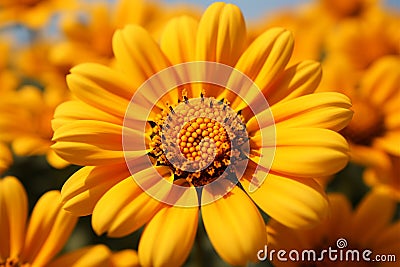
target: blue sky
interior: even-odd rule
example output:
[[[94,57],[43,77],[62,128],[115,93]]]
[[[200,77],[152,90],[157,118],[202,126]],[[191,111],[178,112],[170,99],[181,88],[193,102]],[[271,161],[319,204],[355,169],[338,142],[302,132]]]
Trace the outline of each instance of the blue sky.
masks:
[[[224,2],[228,2],[233,3],[239,6],[247,20],[253,20],[257,18],[261,15],[269,12],[278,8],[287,7],[292,7],[299,4],[303,3],[309,3],[315,0],[227,0],[229,1],[223,0]],[[181,2],[193,4],[206,7],[217,0],[164,0],[164,2],[171,3],[177,3]],[[387,0],[382,2],[387,6],[400,8],[400,0]]]

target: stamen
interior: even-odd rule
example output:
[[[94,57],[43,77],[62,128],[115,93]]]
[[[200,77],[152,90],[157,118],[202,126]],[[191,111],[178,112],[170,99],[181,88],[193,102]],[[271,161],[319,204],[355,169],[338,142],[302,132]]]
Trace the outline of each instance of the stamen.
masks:
[[[173,172],[175,180],[184,179],[195,186],[202,186],[207,184],[222,176],[225,177],[232,176],[235,170],[227,167],[238,161],[246,159],[246,154],[239,151],[243,142],[247,136],[245,126],[242,125],[242,119],[236,119],[241,116],[232,110],[227,108],[229,103],[226,99],[217,100],[213,98],[207,98],[207,104],[205,101],[205,92],[203,89],[200,95],[202,99],[194,99],[192,100],[187,97],[187,91],[183,90],[181,95],[186,105],[170,105],[167,103],[168,108],[157,115],[153,125],[149,156],[154,158],[153,164],[169,166]]]

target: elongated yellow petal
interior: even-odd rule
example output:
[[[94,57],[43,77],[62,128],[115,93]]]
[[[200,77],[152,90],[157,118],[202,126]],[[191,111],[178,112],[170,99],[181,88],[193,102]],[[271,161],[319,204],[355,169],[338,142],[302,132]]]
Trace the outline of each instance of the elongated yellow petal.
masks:
[[[272,163],[271,169],[279,173],[287,175],[307,178],[320,177],[331,175],[339,171],[346,166],[349,159],[347,153],[342,151],[348,147],[343,139],[342,144],[334,148],[308,146],[298,147],[280,147],[276,150],[274,159]]]
[[[307,60],[308,61],[303,61],[287,69],[268,87],[263,90],[263,93],[266,97],[270,106],[280,101],[284,101],[295,98],[300,96],[309,94],[314,92],[319,84],[322,76],[322,71],[320,63],[315,61]]]
[[[390,158],[387,153],[381,150],[370,147],[349,143],[350,151],[350,157],[352,161],[353,162],[361,164],[367,166],[371,166],[375,167],[379,169],[387,170],[391,168],[391,165]]]
[[[350,99],[346,96],[342,94],[333,92],[328,92],[326,93],[320,93],[303,96],[285,102],[281,102],[271,107],[271,108],[276,124],[280,126],[291,127],[317,127],[331,129],[337,131],[342,129],[348,124],[352,117],[353,112],[350,110],[351,104]]]
[[[351,232],[355,240],[358,240],[360,246],[365,247],[376,238],[377,235],[390,223],[395,211],[396,204],[396,200],[389,195],[384,189],[378,188],[371,191],[362,201],[357,207],[353,216]],[[364,223],[368,220],[368,224]]]
[[[92,218],[92,227],[98,235],[108,232],[109,236],[117,237],[126,235],[133,232],[147,222],[157,211],[160,207],[160,202],[154,199],[141,189],[131,176],[121,181],[104,194],[94,208]]]
[[[392,131],[388,133],[384,136],[378,138],[374,140],[374,146],[380,147],[381,148],[385,151],[391,154],[396,156],[400,156],[400,129],[396,131]]]
[[[196,60],[205,61],[211,61],[226,64],[232,66],[235,64],[242,52],[246,39],[246,29],[243,16],[239,8],[235,5],[219,2],[211,5],[208,8],[204,13],[199,23],[196,41]]]
[[[194,241],[198,225],[198,216],[199,212],[197,207],[186,207],[166,206],[156,214],[147,225],[140,240],[138,250],[140,265],[144,267],[153,266],[151,267],[172,266],[180,266],[184,263],[190,252]],[[189,193],[195,194],[194,190]]]
[[[400,61],[398,57],[392,56],[388,56],[380,59],[373,64],[363,76],[360,87],[361,93],[377,106],[381,105],[395,96],[399,94],[400,74]]]
[[[110,259],[111,253],[109,249],[104,245],[97,245],[95,246],[85,247],[65,254],[59,257],[46,266],[51,267],[67,266],[72,267],[79,267],[83,266],[88,267],[95,267],[110,266]]]
[[[23,258],[29,262],[31,262],[38,253],[40,249],[44,243],[51,230],[52,225],[56,219],[59,208],[59,192],[55,191],[50,191],[41,197],[36,204],[33,211],[30,219],[25,241],[25,245],[24,249]]]
[[[270,216],[279,222],[291,228],[301,228],[314,226],[327,216],[328,210],[328,202],[324,192],[317,182],[312,179],[294,178],[290,178],[269,173],[261,186],[253,192],[249,192],[249,196],[255,201],[258,206]],[[243,179],[241,182],[246,192],[250,185],[247,179]]]
[[[74,100],[68,101],[61,104],[57,107],[54,114],[54,118],[52,121],[52,127],[54,131],[66,123],[76,120],[92,120],[108,122],[116,124],[122,125],[123,120],[121,118],[114,116],[110,114],[85,103],[85,102]]]
[[[67,77],[67,82],[70,89],[77,98],[94,107],[122,118],[125,114],[125,111],[130,99],[134,92],[130,83],[126,81],[126,77],[113,69],[98,64],[90,63],[84,63],[86,64],[81,64],[71,69],[71,73]]]
[[[162,34],[160,42],[160,46],[162,50],[168,58],[172,64],[177,64],[185,62],[194,61],[195,59],[195,52],[194,41],[196,37],[198,22],[194,18],[187,16],[181,16],[170,20],[165,27]]]
[[[171,66],[171,64],[159,46],[146,30],[137,25],[128,25],[121,30],[117,30],[113,37],[113,48],[116,59],[116,63],[117,68],[126,74],[131,81],[131,87],[137,88],[153,75]],[[153,104],[170,88],[165,84],[171,84],[171,79],[176,85],[177,81],[177,77],[167,77],[165,81],[161,78],[154,78],[146,85],[151,86],[144,96]],[[173,103],[177,101],[178,97],[178,90],[172,90],[161,99],[161,103]]]
[[[262,90],[270,85],[270,84],[278,75],[282,71],[283,71],[290,58],[293,47],[293,37],[290,32],[282,28],[272,28],[260,35],[245,51],[241,56],[235,67],[237,69],[245,74],[256,83],[258,87]]]
[[[120,251],[114,253],[111,257],[112,267],[140,267],[138,255],[136,251],[128,249]]]
[[[277,128],[276,138],[272,140],[261,139],[263,135],[257,135],[251,138],[251,145],[256,151],[259,147],[259,153],[265,156],[271,156],[271,150],[276,144],[276,149],[273,158],[271,169],[281,174],[297,177],[309,178],[326,176],[334,174],[345,166],[348,161],[348,145],[345,139],[339,134],[330,130],[317,128]],[[271,161],[259,162],[259,157],[255,152],[249,156],[256,162],[268,169]],[[264,142],[260,148],[262,140]]]
[[[77,221],[77,217],[73,216],[69,213],[62,209],[60,191],[49,191],[40,198],[35,208],[29,223],[28,229],[23,258],[32,264],[32,266],[42,266],[46,264],[61,250],[68,239]]]
[[[25,136],[14,139],[14,140],[12,144],[12,148],[16,155],[22,156],[41,155],[45,154],[48,151],[51,144],[50,140],[48,140],[44,139],[39,136]]]
[[[349,232],[349,228],[350,228],[348,224],[351,220],[352,214],[352,208],[351,204],[345,195],[338,193],[330,193],[328,195],[329,207],[330,205],[329,211],[330,210],[328,218],[326,221],[326,229],[328,229],[325,234],[329,236],[330,240],[335,240],[339,237],[348,237],[350,233]]]
[[[244,265],[248,262],[257,260],[257,252],[261,249],[263,249],[266,242],[266,233],[265,224],[257,208],[247,195],[238,187],[234,187],[227,195],[220,199],[207,205],[202,206],[201,209],[204,225],[210,240],[214,248],[224,261],[235,266]],[[210,198],[209,194],[213,194],[213,192],[209,192],[204,189],[202,198]]]
[[[131,175],[124,162],[121,164],[117,164],[93,167],[91,166],[87,166],[82,168],[73,174],[64,184],[61,191],[61,195],[63,204],[63,208],[77,216],[83,216],[91,214],[96,204],[103,195],[117,183]]]
[[[124,155],[122,145],[122,126],[100,121],[78,120],[62,126],[55,131],[53,139],[56,143],[52,147],[60,157],[72,163],[79,165],[95,165],[111,163],[118,163],[124,161]],[[145,155],[146,151],[141,151],[143,144],[143,139],[144,135],[138,131],[126,128],[123,133],[131,138],[129,142],[124,142],[130,147],[125,147],[125,150],[133,150],[135,155]]]
[[[71,164],[67,161],[66,161],[60,157],[55,153],[55,151],[50,148],[49,148],[46,154],[46,159],[49,164],[53,167],[59,169],[61,169],[66,167]]]
[[[8,176],[0,180],[0,214],[1,216],[0,221],[2,241],[0,244],[0,254],[1,258],[5,259],[9,257],[14,258],[19,256],[23,247],[28,209],[27,195],[23,186],[16,177]]]
[[[259,127],[264,128],[274,126],[282,128],[283,127],[291,128],[298,127],[308,127],[325,128],[337,131],[342,129],[348,124],[352,117],[353,112],[350,110],[351,104],[350,99],[343,94],[332,92],[327,92],[303,96],[273,105],[270,110],[264,110],[256,117],[252,117],[247,123],[247,129],[250,135],[254,135],[254,132],[259,130]],[[271,117],[270,112],[272,112],[274,120],[266,121],[263,126],[258,124],[257,117],[262,118]]]

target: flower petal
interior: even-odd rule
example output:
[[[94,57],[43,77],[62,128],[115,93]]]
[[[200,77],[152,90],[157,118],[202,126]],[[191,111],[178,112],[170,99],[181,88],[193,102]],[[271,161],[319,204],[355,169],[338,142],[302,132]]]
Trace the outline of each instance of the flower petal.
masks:
[[[285,70],[269,87],[264,89],[263,93],[267,98],[268,102],[271,106],[280,101],[285,101],[296,98],[300,96],[309,94],[314,92],[321,81],[322,73],[321,63],[309,60],[305,60]]]
[[[392,56],[388,56],[380,59],[373,64],[363,76],[360,87],[361,93],[371,101],[378,107],[395,96],[397,94],[399,94],[400,74],[400,61],[398,57]]]
[[[77,98],[94,107],[118,117],[122,118],[125,114],[125,111],[134,92],[135,87],[132,86],[131,81],[127,81],[127,77],[116,71],[103,65],[92,63],[83,63],[71,69],[71,73],[67,77],[67,82],[70,89]]]
[[[160,42],[160,46],[162,50],[169,59],[172,64],[176,64],[193,61],[195,60],[195,51],[193,43],[196,39],[196,35],[198,23],[194,18],[187,16],[181,16],[170,20],[165,27],[162,34]]]
[[[327,216],[328,208],[328,202],[325,193],[319,184],[314,179],[294,178],[290,178],[269,173],[261,186],[255,191],[249,193],[250,183],[246,178],[241,181],[243,188],[247,191],[249,195],[261,209],[274,219],[288,227],[295,228],[301,228],[314,226]]]
[[[27,196],[24,187],[15,177],[8,176],[0,180],[0,213],[1,217],[0,222],[0,232],[2,241],[0,244],[0,256],[3,260],[9,257],[14,258],[19,257],[24,244],[25,230],[28,213],[28,205]]]
[[[117,164],[92,167],[94,166],[87,166],[82,168],[73,174],[64,184],[62,188],[61,193],[63,208],[77,216],[83,216],[91,214],[96,204],[103,195],[117,183],[126,178],[132,176],[124,163],[121,164]]]
[[[142,147],[141,141],[145,136],[139,131],[129,129],[126,126],[123,133],[131,138],[129,143],[125,142],[124,145],[129,144],[129,148],[125,147],[123,148],[130,151],[124,153],[122,145],[122,136],[123,126],[106,122],[86,120],[78,120],[62,126],[55,131],[53,139],[56,143],[52,147],[59,156],[68,161],[74,164],[81,165],[95,165],[116,163],[120,163],[124,161],[124,155],[132,154],[132,156],[142,156],[146,154],[146,151],[139,151]]]
[[[122,125],[123,120],[120,118],[98,109],[81,101],[73,100],[71,101],[67,101],[59,105],[56,109],[54,114],[54,118],[52,121],[52,127],[54,131],[63,125],[75,120],[92,120],[108,122],[119,125]]]
[[[189,207],[165,206],[152,218],[145,228],[140,240],[138,250],[139,258],[141,266],[152,266],[156,267],[163,266],[181,266],[189,255],[194,241],[198,225],[198,207]],[[189,193],[196,194],[194,190]]]
[[[232,66],[236,63],[243,50],[246,39],[246,28],[243,16],[240,10],[237,6],[230,4],[226,4],[221,2],[217,2],[210,5],[204,13],[199,23],[196,41],[196,60],[203,61],[209,61],[216,62]]]
[[[292,35],[289,31],[282,28],[273,28],[266,31],[262,34],[254,41],[250,45],[241,56],[235,68],[245,74],[256,83],[258,87],[262,90],[268,87],[271,83],[285,67],[289,60],[292,52],[294,39]]]
[[[261,141],[266,142],[262,139],[262,135],[257,135],[251,138],[252,143],[252,147],[259,148],[261,155],[269,155],[276,144],[275,154],[271,166],[262,166],[268,169],[270,168],[275,172],[289,176],[308,178],[327,176],[336,173],[346,165],[348,161],[348,146],[346,140],[339,134],[330,130],[317,128],[284,128],[278,127],[276,134],[276,140],[267,141],[260,149]],[[257,163],[263,165],[264,163],[258,160],[258,156],[254,153],[249,156]],[[270,164],[270,161],[265,161],[265,164]]]
[[[264,247],[266,240],[266,233],[265,224],[257,208],[247,195],[242,190],[235,186],[228,194],[212,203],[202,206],[201,209],[204,225],[210,240],[213,246],[222,259],[232,265],[244,265],[249,261],[256,261],[257,252]],[[209,199],[213,193],[204,189],[202,199]]]
[[[140,267],[138,255],[136,251],[130,249],[126,249],[121,251],[116,252],[111,256],[112,266],[115,267]]]
[[[98,235],[108,231],[108,236],[117,237],[126,235],[134,231],[150,220],[160,207],[161,203],[139,187],[133,178],[130,177],[123,180],[114,186],[102,196],[94,208],[92,218],[92,224],[93,228]],[[148,172],[145,170],[135,174],[135,176],[144,175],[150,176]],[[156,167],[161,170],[170,168],[164,167]]]
[[[53,167],[58,169],[62,169],[71,164],[60,157],[55,153],[55,151],[50,148],[47,152],[46,155],[46,159],[49,164]]]
[[[104,245],[96,245],[94,246],[86,247],[64,254],[45,266],[50,267],[66,266],[73,267],[78,267],[82,266],[89,267],[95,267],[110,266],[110,259],[111,253],[109,249]]]
[[[351,230],[352,236],[358,243],[361,247],[367,247],[381,232],[391,221],[394,215],[396,207],[396,200],[389,195],[384,189],[378,187],[370,192],[357,207],[353,216],[352,226]],[[364,223],[368,220],[368,224]]]
[[[386,134],[385,136],[377,138],[374,141],[374,146],[382,148],[385,151],[391,154],[396,156],[400,156],[400,129],[396,131],[392,131]]]
[[[178,90],[173,90],[165,95],[171,84],[175,85],[178,81],[178,76],[162,76],[151,77],[155,74],[171,66],[171,64],[168,59],[161,50],[159,46],[146,30],[137,25],[127,25],[121,30],[117,30],[113,37],[113,48],[115,55],[118,68],[129,77],[133,88],[138,88],[148,80],[149,82],[145,84],[148,87],[145,94],[143,95],[143,90],[140,91],[147,102],[153,105],[158,102],[163,103],[175,103],[178,98]],[[158,98],[163,95],[161,99]],[[145,101],[143,104],[147,104]]]
[[[350,99],[346,96],[342,94],[333,92],[327,92],[325,93],[318,93],[299,97],[284,102],[280,102],[271,107],[271,111],[273,114],[275,120],[275,124],[284,127],[312,127],[325,128],[337,131],[342,129],[350,122],[353,113],[350,109],[351,105]]]
[[[27,261],[32,263],[32,266],[42,266],[47,264],[64,246],[77,222],[77,217],[72,216],[71,214],[62,209],[60,193],[61,192],[53,190],[44,194],[38,201],[31,216],[27,232],[24,251],[22,258]]]
[[[50,140],[42,139],[41,137],[37,136],[25,136],[21,137],[16,137],[12,143],[12,148],[15,154],[19,156],[44,155],[42,154],[44,154],[48,151],[51,144]]]

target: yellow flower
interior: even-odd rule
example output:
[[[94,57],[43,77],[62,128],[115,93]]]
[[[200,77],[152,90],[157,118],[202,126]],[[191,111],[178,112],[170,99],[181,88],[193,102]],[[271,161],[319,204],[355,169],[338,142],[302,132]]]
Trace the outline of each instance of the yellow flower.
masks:
[[[148,30],[155,37],[159,37],[160,32],[168,19],[174,16],[185,14],[195,17],[197,17],[195,10],[181,6],[165,6],[155,2],[139,0],[119,0],[114,8],[111,8],[109,4],[104,3],[90,4],[83,4],[78,13],[74,14],[68,14],[61,19],[61,27],[62,31],[66,37],[66,40],[54,46],[51,51],[50,58],[55,64],[60,66],[71,67],[79,63],[88,62],[95,62],[105,64],[109,64],[113,57],[111,39],[115,30],[123,27],[128,24],[137,24]],[[88,17],[84,19],[80,18],[83,11]]]
[[[375,61],[382,57],[389,55],[400,55],[400,34],[398,30],[400,26],[399,13],[391,13],[387,11],[378,9],[372,9],[359,19],[349,19],[340,22],[328,36],[326,43],[325,51],[327,56],[327,60],[338,58],[343,58],[353,71],[357,71],[364,70],[371,66]]]
[[[0,22],[22,23],[28,26],[28,27],[37,28],[41,27],[48,22],[52,15],[61,10],[76,8],[76,4],[75,0],[68,1],[56,0],[0,0]]]
[[[395,214],[396,206],[396,202],[384,188],[376,188],[365,196],[355,209],[354,211],[351,204],[344,195],[336,193],[332,193],[328,195],[331,210],[330,217],[321,223],[318,227],[308,230],[297,230],[288,228],[277,222],[272,220],[267,224],[268,238],[267,251],[275,250],[272,260],[274,266],[304,266],[308,263],[313,266],[347,266],[398,266],[398,263],[392,260],[380,264],[375,260],[377,255],[384,255],[379,257],[388,259],[393,254],[398,262],[400,255],[400,220],[392,221]],[[321,257],[321,253],[325,248],[327,251],[320,260],[312,260],[313,254],[308,254],[304,254],[306,262],[301,261],[303,251],[310,250],[315,250],[317,259]],[[277,257],[277,252],[282,249],[287,252],[285,256],[288,260],[287,262],[279,261]],[[289,254],[291,250],[297,250],[300,261],[290,261]],[[366,256],[373,262],[367,262],[362,259],[362,252],[367,249],[373,252]],[[351,261],[352,257],[357,260],[357,254],[351,254],[349,253],[358,249],[359,261]],[[329,247],[336,252],[331,253],[331,258],[329,258]],[[292,252],[292,258],[296,259],[296,254]],[[340,259],[340,250],[342,250],[342,262]],[[310,255],[310,261],[306,261]],[[349,260],[346,262],[346,254]],[[329,260],[335,258],[336,255],[337,260]]]
[[[36,87],[32,86],[25,86],[17,91],[13,91],[3,95],[0,101],[0,112],[1,116],[0,123],[0,140],[11,143],[13,152],[19,156],[46,155],[47,160],[53,167],[62,168],[70,164],[56,155],[50,147],[53,143],[51,140],[53,133],[51,126],[51,122],[56,106],[66,100],[68,96],[64,91],[57,88],[48,87],[43,91]]]
[[[14,177],[8,176],[0,180],[0,227],[1,240],[0,245],[0,266],[12,267],[16,266],[33,267],[57,267],[62,266],[77,267],[82,266],[93,267],[97,266],[122,267],[131,267],[138,266],[137,252],[130,250],[121,251],[113,254],[105,245],[98,245],[84,248],[68,253],[56,258],[55,257],[60,251],[68,239],[77,221],[78,218],[63,210],[60,201],[60,192],[55,190],[45,193],[37,202],[28,221],[28,206],[26,193],[21,183]]]
[[[387,186],[388,190],[392,190],[393,194],[400,200],[400,156],[395,156],[389,155],[390,161],[390,167],[383,169],[378,166],[369,167],[364,171],[363,176],[365,183],[370,186]]]
[[[345,93],[352,99],[354,114],[352,121],[342,132],[349,142],[350,146],[351,159],[356,163],[377,168],[383,171],[390,169],[390,160],[389,155],[400,156],[400,126],[399,122],[400,90],[400,57],[394,56],[388,56],[382,58],[374,63],[362,76],[357,82],[351,81],[350,84],[346,84],[347,76],[337,75],[333,88],[342,88],[341,92]],[[330,74],[332,81],[335,74],[333,70]]]
[[[107,233],[115,237],[127,235],[146,224],[138,249],[140,263],[144,266],[178,266],[183,264],[191,249],[198,225],[199,209],[211,243],[223,260],[233,265],[240,265],[256,260],[256,252],[265,242],[266,234],[263,219],[254,202],[270,216],[291,227],[304,227],[317,223],[326,215],[327,201],[323,191],[313,177],[333,174],[346,165],[348,148],[346,141],[337,131],[346,126],[352,115],[349,98],[337,93],[312,94],[319,82],[321,75],[320,64],[308,60],[286,68],[293,46],[293,36],[282,28],[274,28],[263,33],[250,46],[246,45],[246,29],[240,9],[230,4],[214,3],[205,12],[199,22],[186,16],[173,19],[166,25],[159,44],[141,27],[134,24],[116,32],[113,38],[113,49],[116,59],[115,69],[95,64],[84,64],[74,67],[67,79],[69,87],[77,99],[60,105],[55,112],[53,148],[61,157],[75,164],[85,166],[74,174],[63,186],[62,193],[64,208],[78,215],[92,214],[92,225],[97,234]],[[261,91],[261,98],[256,88],[243,86],[240,94],[252,100],[246,104],[242,99],[225,88],[210,84],[192,84],[172,90],[153,103],[163,89],[163,81],[152,80],[159,85],[141,94],[142,101],[128,109],[132,94],[140,92],[139,87],[152,76],[175,64],[193,62],[196,70],[187,75],[201,75],[205,63],[219,63],[219,69],[230,66],[252,79]],[[175,134],[181,141],[176,147],[190,161],[202,157],[210,158],[214,149],[202,151],[200,134],[206,140],[215,139],[215,159],[210,167],[200,171],[190,172],[168,160],[169,154],[163,152],[160,142],[164,133],[160,126],[174,114],[187,112],[197,114],[195,109],[189,111],[184,105],[190,105],[198,101],[196,105],[199,117],[192,119]],[[224,181],[209,190],[204,188],[213,183],[225,169],[231,170],[228,175],[235,176],[236,165],[230,165],[230,155],[237,162],[242,163],[249,159],[239,186],[233,186],[230,192],[221,194],[217,201],[206,201],[225,190]],[[193,199],[196,205],[182,205],[166,204],[145,192],[133,179],[154,179],[155,173],[161,175],[166,186],[160,187],[161,182],[155,185],[153,192],[175,198],[177,203],[183,199]],[[238,126],[229,134],[222,122],[211,118],[211,109]],[[249,136],[249,154],[229,145],[228,138],[240,144]],[[254,106],[265,97],[272,107],[253,113],[250,106]],[[267,177],[257,190],[250,192],[253,175]],[[133,142],[133,150],[124,151],[122,138],[125,130],[129,133],[128,139]],[[146,123],[145,132],[122,125],[134,121]],[[174,184],[186,189],[182,195],[167,195]],[[143,159],[154,163],[154,167],[144,168],[141,164]],[[142,149],[135,145],[145,139],[146,147]],[[270,161],[262,166],[261,159],[269,156]],[[129,167],[140,168],[137,172],[130,173]],[[150,102],[155,105],[153,109],[145,110]],[[172,120],[176,128],[179,120]],[[199,191],[199,205],[195,185]],[[204,70],[212,76],[213,70]],[[259,127],[260,117],[264,124]],[[275,150],[273,163],[271,154]]]
[[[6,38],[0,38],[0,54],[3,55],[0,59],[0,94],[3,94],[9,91],[11,91],[17,88],[19,81],[16,74],[7,67],[10,63],[10,56],[4,56],[6,55],[10,55],[11,53],[11,49],[10,42],[11,41]]]
[[[296,39],[292,60],[299,60],[310,59],[323,61],[327,58],[335,59],[339,57],[346,57],[346,63],[354,69],[364,69],[375,60],[381,56],[392,54],[399,54],[399,48],[400,36],[398,30],[400,21],[397,13],[383,9],[380,5],[381,1],[371,0],[319,0],[307,5],[300,5],[295,8],[278,11],[273,14],[266,16],[267,18],[252,28],[252,35],[257,35],[261,32],[270,27],[277,26],[285,27],[293,32]]]

